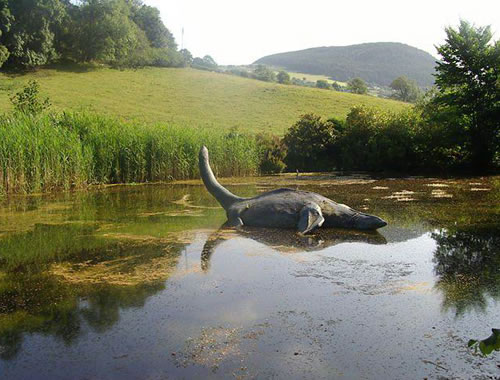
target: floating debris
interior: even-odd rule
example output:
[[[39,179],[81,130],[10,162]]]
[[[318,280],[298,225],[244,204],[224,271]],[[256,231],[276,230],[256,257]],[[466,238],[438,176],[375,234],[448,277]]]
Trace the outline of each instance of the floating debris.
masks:
[[[399,202],[404,202],[415,201],[416,199],[410,196],[416,193],[415,192],[407,190],[401,190],[403,191],[395,192],[393,193],[389,196],[382,197],[382,199],[394,199]]]
[[[440,183],[434,183],[430,184],[426,184],[426,186],[431,187],[441,188],[445,187],[449,187],[449,185],[448,184]]]
[[[471,188],[470,191],[489,191],[492,189],[488,188]]]
[[[435,198],[453,198],[453,195],[445,192],[444,190],[432,190],[431,195]]]
[[[377,190],[385,190],[389,189],[389,187],[383,186],[376,186],[372,187],[372,189]]]

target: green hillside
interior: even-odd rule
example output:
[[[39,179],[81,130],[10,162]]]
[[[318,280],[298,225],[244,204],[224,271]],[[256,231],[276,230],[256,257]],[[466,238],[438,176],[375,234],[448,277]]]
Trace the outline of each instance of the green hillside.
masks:
[[[384,109],[397,110],[407,106],[403,103],[378,98],[303,87],[282,85],[211,72],[188,69],[160,68],[148,68],[137,70],[92,69],[87,71],[82,67],[43,69],[24,75],[9,76],[5,74],[0,74],[0,111],[5,111],[11,108],[9,97],[30,80],[35,79],[39,82],[44,95],[49,96],[55,109],[92,110],[102,114],[117,116],[124,120],[146,123],[164,123],[195,126],[207,126],[226,129],[237,127],[241,130],[254,131],[268,131],[280,134],[289,127],[303,114],[312,112],[325,117],[343,117],[355,105],[375,106]]]
[[[400,43],[381,42],[344,46],[320,47],[271,55],[261,58],[254,63],[259,64],[265,64],[283,68],[290,71],[328,76],[338,81],[347,81],[355,77],[360,77],[368,82],[387,86],[396,78],[403,75],[414,80],[422,87],[433,85],[434,80],[433,76],[436,59],[428,53],[419,49]]]

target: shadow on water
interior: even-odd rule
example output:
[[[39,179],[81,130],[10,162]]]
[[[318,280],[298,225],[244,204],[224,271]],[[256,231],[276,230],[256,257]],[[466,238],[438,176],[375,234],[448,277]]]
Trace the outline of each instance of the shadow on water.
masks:
[[[500,301],[500,238],[497,227],[483,227],[481,228],[465,228],[453,230],[442,230],[432,233],[432,238],[437,242],[437,247],[434,253],[435,273],[439,277],[435,287],[442,292],[444,298],[443,303],[443,310],[454,308],[458,317],[471,310],[478,311],[485,311],[489,299]]]
[[[270,248],[280,252],[289,253],[305,251],[309,252],[322,250],[338,244],[350,242],[361,242],[369,244],[386,244],[387,242],[384,236],[377,232],[370,232],[349,230],[331,229],[317,229],[313,234],[303,235],[298,234],[297,231],[291,229],[255,228],[253,227],[231,228],[223,224],[220,228],[212,233],[207,239],[203,247],[201,255],[201,267],[204,272],[210,269],[210,260],[218,246],[225,241],[235,237],[244,237],[265,245]]]

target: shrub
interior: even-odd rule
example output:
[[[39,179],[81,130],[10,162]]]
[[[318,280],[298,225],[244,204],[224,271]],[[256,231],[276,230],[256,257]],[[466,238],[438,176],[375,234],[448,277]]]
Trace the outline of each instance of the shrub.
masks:
[[[335,166],[335,158],[333,152],[335,148],[335,142],[341,132],[343,125],[342,121],[334,120],[323,120],[318,116],[312,114],[308,114],[301,117],[297,123],[288,130],[283,139],[285,145],[287,149],[286,162],[288,169],[295,170],[323,171],[328,170],[332,170]]]
[[[22,90],[18,92],[10,98],[10,100],[14,107],[15,111],[22,113],[34,115],[38,114],[49,108],[52,105],[48,97],[42,100],[40,98],[40,86],[38,82],[32,79]]]
[[[317,80],[316,83],[316,87],[322,89],[330,89],[331,87],[327,80]]]
[[[256,137],[257,144],[260,152],[259,157],[260,164],[259,168],[261,173],[267,174],[274,173],[281,173],[286,167],[285,161],[286,155],[286,147],[283,141],[278,136],[272,135],[258,134]]]

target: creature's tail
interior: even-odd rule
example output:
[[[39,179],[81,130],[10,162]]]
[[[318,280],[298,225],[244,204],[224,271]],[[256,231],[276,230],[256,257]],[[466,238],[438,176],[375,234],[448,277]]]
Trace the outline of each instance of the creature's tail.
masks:
[[[238,197],[233,194],[221,185],[216,179],[211,169],[209,161],[208,149],[203,145],[199,153],[199,168],[202,179],[207,189],[217,200],[221,204],[223,208],[227,210],[233,203],[243,200],[245,198]]]

